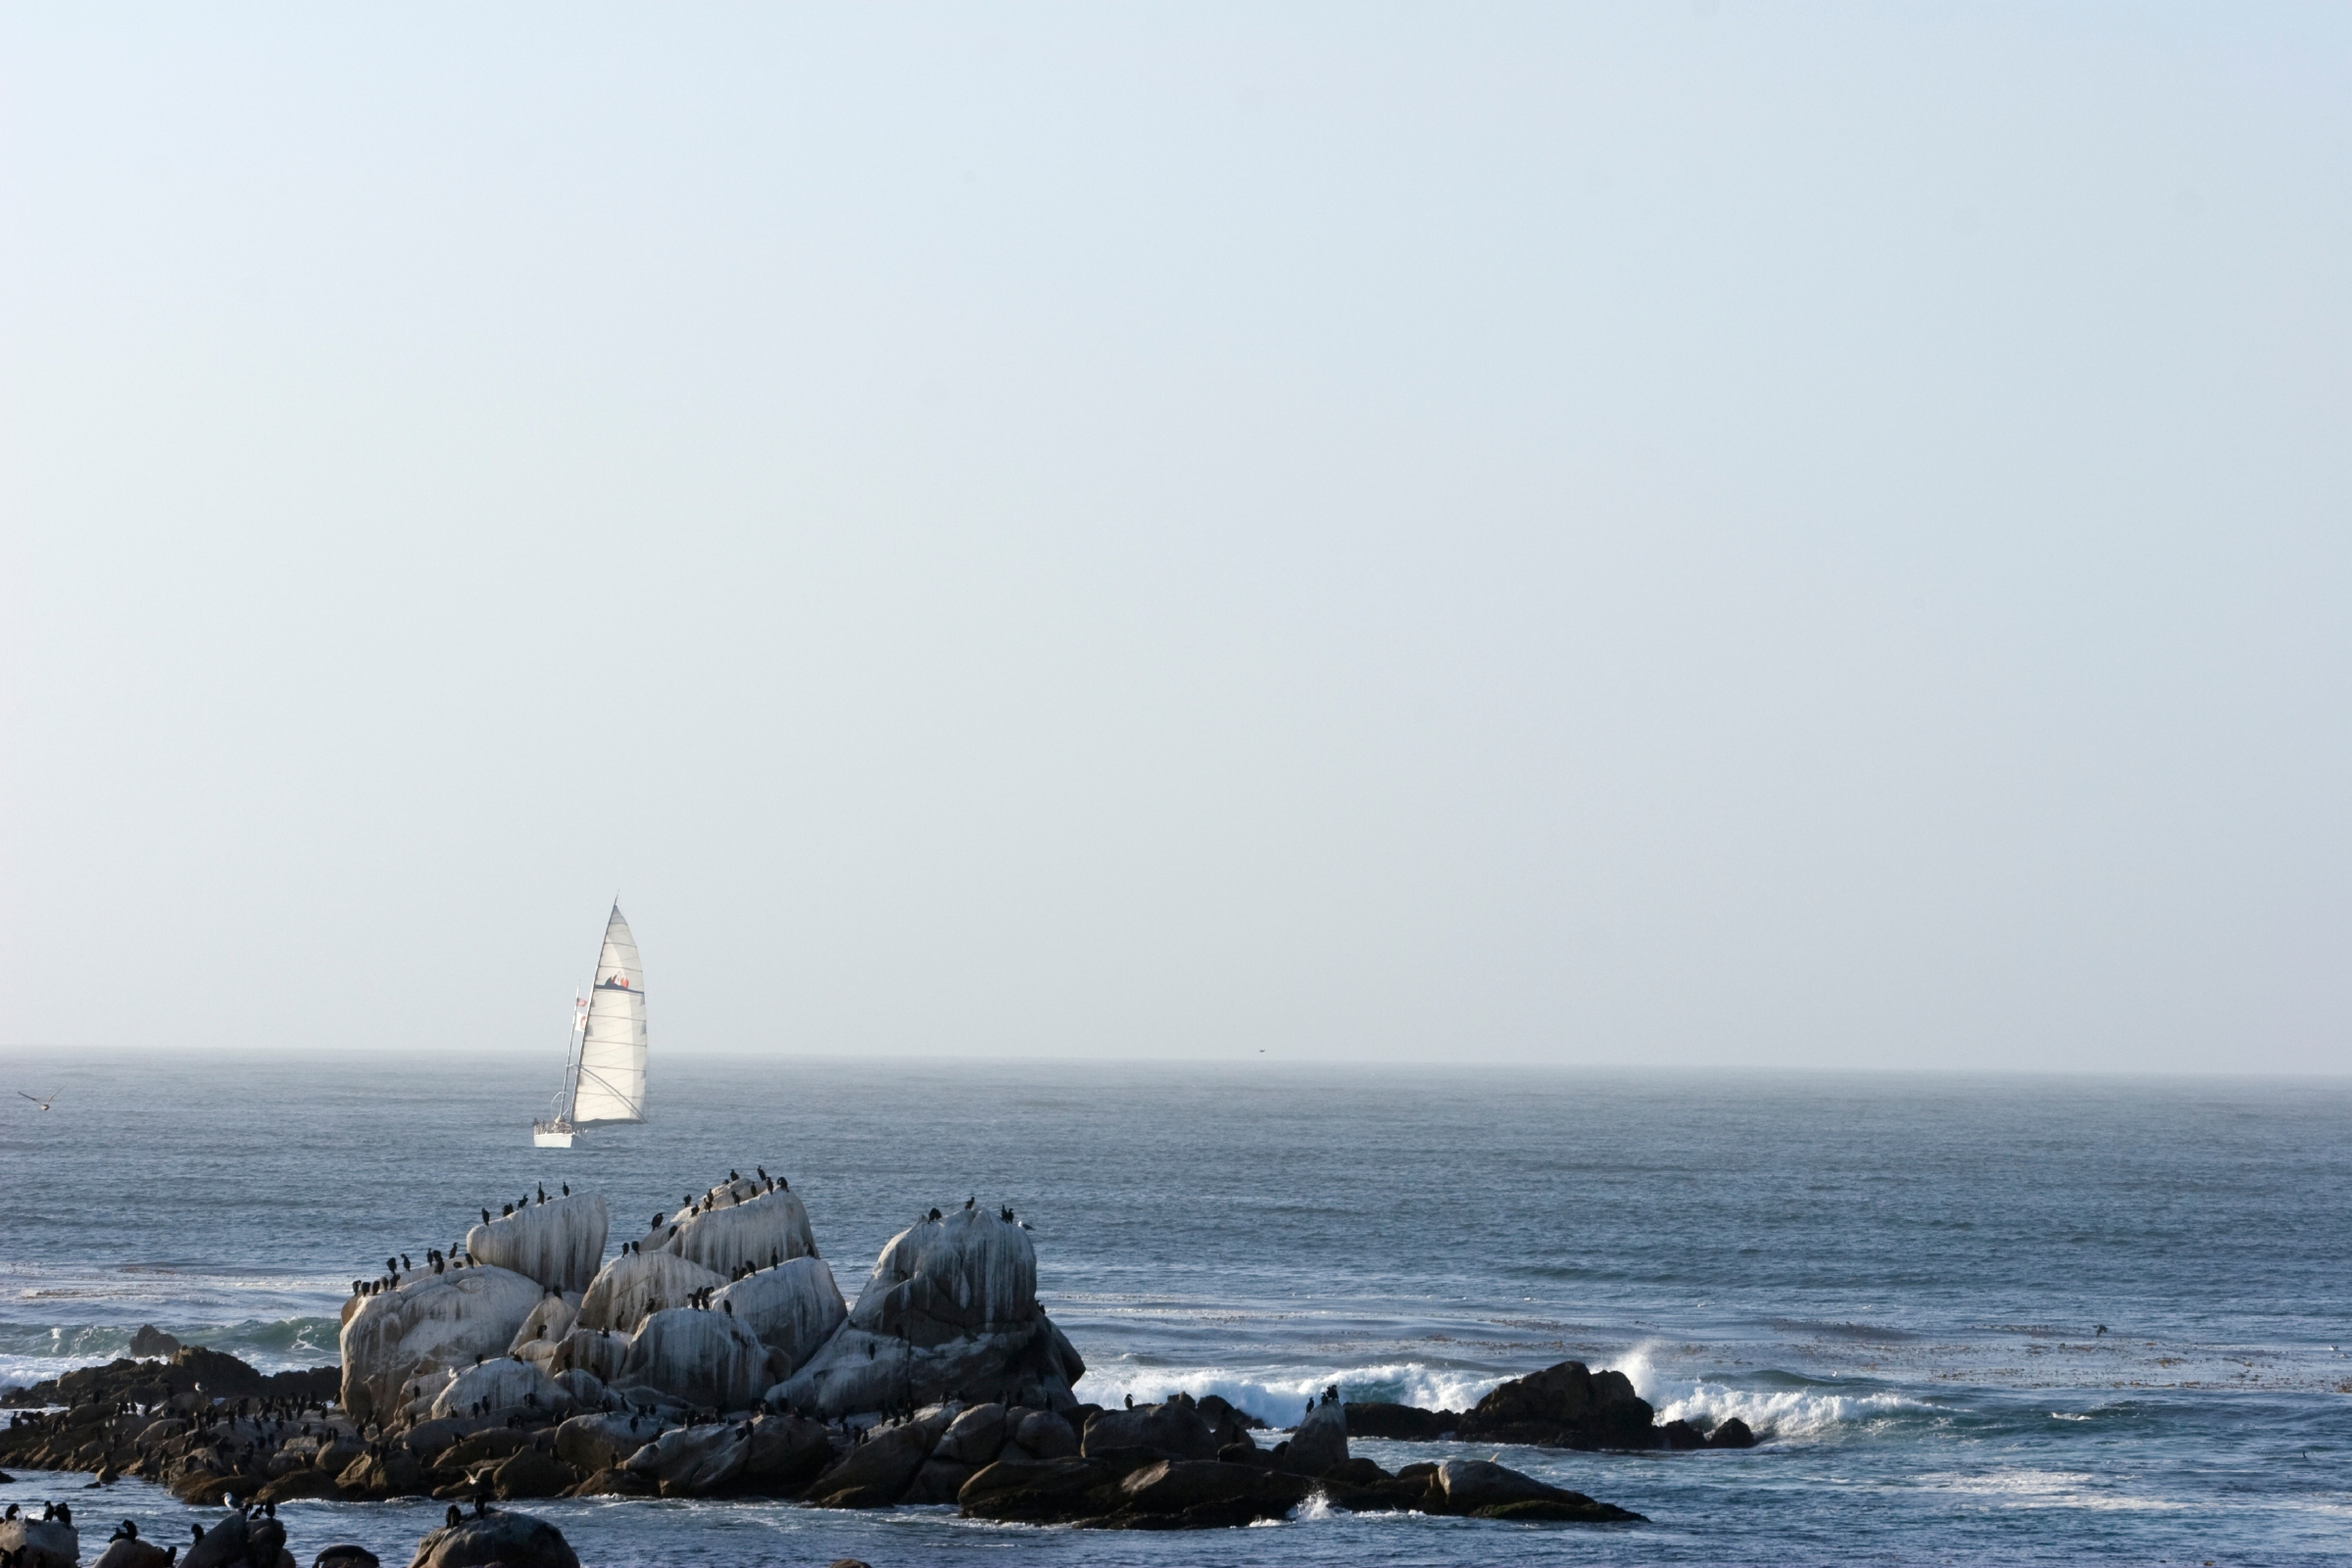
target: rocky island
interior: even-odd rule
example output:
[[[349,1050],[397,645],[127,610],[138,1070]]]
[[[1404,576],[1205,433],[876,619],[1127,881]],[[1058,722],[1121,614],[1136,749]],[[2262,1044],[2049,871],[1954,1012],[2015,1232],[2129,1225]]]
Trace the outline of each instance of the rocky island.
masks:
[[[1348,1437],[1626,1449],[1746,1446],[1755,1440],[1737,1420],[1703,1433],[1679,1420],[1661,1425],[1622,1374],[1566,1362],[1499,1387],[1467,1413],[1346,1401],[1329,1389],[1284,1443],[1260,1446],[1264,1423],[1214,1396],[1103,1409],[1078,1396],[1085,1362],[1038,1302],[1034,1245],[1010,1209],[932,1209],[886,1244],[853,1305],[844,1299],[788,1182],[732,1172],[607,1255],[610,1218],[601,1196],[541,1192],[474,1224],[451,1250],[392,1255],[344,1301],[340,1367],[266,1375],[201,1347],[78,1371],[0,1399],[23,1409],[0,1435],[0,1464],[155,1479],[190,1504],[223,1504],[260,1563],[279,1501],[430,1496],[452,1502],[448,1525],[419,1547],[418,1564],[467,1562],[491,1534],[512,1564],[570,1561],[553,1529],[489,1503],[564,1495],[784,1497],[833,1509],[950,1504],[971,1518],[1118,1529],[1224,1527],[1284,1516],[1314,1494],[1336,1507],[1586,1523],[1631,1522],[1641,1516],[1482,1459],[1449,1457],[1389,1471],[1348,1451]],[[73,1563],[50,1520],[48,1537],[0,1544]],[[101,1561],[114,1568],[148,1560],[117,1540]]]

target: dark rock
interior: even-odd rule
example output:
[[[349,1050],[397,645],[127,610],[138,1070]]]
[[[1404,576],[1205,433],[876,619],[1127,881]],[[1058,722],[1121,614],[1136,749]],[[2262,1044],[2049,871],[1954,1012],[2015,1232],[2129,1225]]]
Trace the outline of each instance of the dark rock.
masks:
[[[821,1423],[798,1417],[764,1416],[755,1422],[751,1445],[743,1465],[731,1482],[730,1491],[775,1495],[794,1494],[816,1477],[834,1456],[831,1437]]]
[[[1102,1522],[1139,1528],[1211,1528],[1284,1517],[1306,1496],[1310,1484],[1304,1479],[1250,1466],[1209,1461],[1161,1461],[1127,1475],[1118,1485],[1119,1506]]]
[[[923,1464],[900,1500],[908,1505],[951,1504],[956,1502],[961,1488],[977,1470],[977,1465],[933,1457]]]
[[[1436,1441],[1455,1433],[1462,1418],[1456,1411],[1431,1410],[1396,1403],[1372,1401],[1345,1404],[1348,1436],[1403,1441]]]
[[[1662,1446],[1651,1406],[1639,1397],[1626,1375],[1613,1371],[1592,1372],[1581,1362],[1568,1361],[1497,1387],[1462,1417],[1457,1434],[1462,1441],[1511,1443],[1591,1450],[1605,1448],[1640,1449]]]
[[[1706,1447],[1706,1436],[1687,1420],[1678,1419],[1666,1423],[1656,1429],[1658,1446],[1671,1450],[1682,1451]]]
[[[179,1568],[247,1568],[250,1544],[248,1520],[240,1515],[233,1514],[207,1528],[203,1537],[195,1541],[181,1556]]]
[[[1447,1460],[1437,1465],[1422,1507],[1427,1512],[1492,1518],[1592,1523],[1640,1521],[1642,1516],[1577,1493],[1556,1488],[1496,1463],[1475,1460]]]
[[[1030,1463],[1000,1461],[977,1472],[958,1493],[957,1500],[966,1516],[1008,1522],[1051,1522],[1091,1516],[1114,1506],[1110,1494],[1114,1492],[1117,1473],[1104,1463],[1081,1457],[1066,1457]],[[1090,1499],[1100,1495],[1100,1506],[1090,1506]]]
[[[909,1487],[952,1419],[947,1410],[934,1410],[913,1420],[874,1429],[863,1443],[851,1449],[841,1461],[817,1478],[811,1498],[819,1507],[880,1507],[897,1501]]]
[[[488,1479],[495,1494],[502,1500],[524,1500],[553,1497],[563,1494],[582,1479],[581,1473],[538,1447],[525,1447],[498,1464]]]
[[[66,1524],[21,1518],[0,1523],[0,1550],[15,1552],[25,1568],[74,1568],[78,1561],[78,1536],[74,1527]]]
[[[378,1557],[358,1544],[342,1544],[327,1547],[314,1559],[313,1568],[380,1568]]]
[[[1035,1458],[1046,1459],[1077,1455],[1081,1446],[1077,1431],[1065,1417],[1051,1411],[1035,1410],[1023,1415],[1010,1434],[1010,1440]]]
[[[456,1443],[440,1453],[435,1461],[438,1466],[471,1468],[482,1463],[503,1460],[533,1445],[533,1434],[515,1429],[493,1429],[472,1434]]]
[[[1007,1408],[1000,1403],[986,1403],[967,1408],[955,1418],[933,1448],[933,1458],[964,1465],[967,1473],[996,1460],[1007,1438]],[[952,1491],[946,1500],[954,1498]]]
[[[361,1456],[336,1477],[345,1494],[376,1498],[421,1495],[427,1489],[427,1476],[423,1463],[409,1449],[396,1447],[383,1457]]]
[[[166,1549],[143,1540],[120,1539],[110,1542],[92,1568],[169,1568],[172,1558]]]
[[[652,1434],[629,1430],[631,1418],[625,1415],[586,1414],[569,1417],[556,1430],[555,1453],[561,1459],[588,1474],[618,1467],[649,1441]]]
[[[301,1499],[338,1500],[344,1495],[335,1476],[314,1468],[305,1467],[292,1470],[268,1482],[255,1495],[256,1501],[278,1502]]]
[[[1346,1461],[1348,1455],[1344,1405],[1336,1402],[1318,1405],[1304,1417],[1288,1442],[1280,1446],[1277,1468],[1312,1478]]]
[[[1178,1399],[1159,1404],[1104,1411],[1088,1421],[1081,1443],[1081,1454],[1097,1458],[1114,1450],[1141,1449],[1155,1459],[1173,1459],[1214,1462],[1220,1446],[1215,1430],[1191,1401]]]
[[[181,1344],[171,1334],[161,1331],[151,1324],[141,1325],[130,1343],[129,1349],[132,1358],[170,1358],[181,1348]]]
[[[572,1488],[568,1495],[579,1496],[601,1495],[651,1496],[658,1494],[658,1485],[644,1476],[622,1469],[605,1469],[597,1472]]]
[[[420,1542],[410,1568],[579,1568],[578,1560],[557,1528],[531,1516],[494,1509],[484,1516],[464,1518],[459,1524],[429,1532]]]

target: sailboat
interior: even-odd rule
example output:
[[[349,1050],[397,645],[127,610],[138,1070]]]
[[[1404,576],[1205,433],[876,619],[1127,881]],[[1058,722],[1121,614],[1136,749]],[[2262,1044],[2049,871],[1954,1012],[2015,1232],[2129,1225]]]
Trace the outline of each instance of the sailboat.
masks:
[[[646,1003],[638,948],[615,900],[606,928],[594,982],[586,998],[576,1000],[564,1078],[547,1120],[533,1122],[533,1144],[541,1148],[570,1148],[583,1127],[644,1121],[647,1040]]]

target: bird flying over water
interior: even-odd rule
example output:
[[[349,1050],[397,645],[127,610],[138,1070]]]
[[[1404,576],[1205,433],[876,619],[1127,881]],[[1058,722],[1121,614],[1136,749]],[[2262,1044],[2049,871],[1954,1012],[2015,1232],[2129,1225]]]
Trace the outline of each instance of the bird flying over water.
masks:
[[[35,1103],[39,1110],[45,1112],[51,1108],[51,1103],[57,1096],[56,1091],[44,1099],[35,1097],[23,1091],[16,1091],[20,1096]]]

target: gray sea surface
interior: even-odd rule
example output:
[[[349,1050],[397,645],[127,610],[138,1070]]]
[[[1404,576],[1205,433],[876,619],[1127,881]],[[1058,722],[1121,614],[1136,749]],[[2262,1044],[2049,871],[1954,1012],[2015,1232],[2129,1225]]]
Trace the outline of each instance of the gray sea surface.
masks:
[[[462,1056],[130,1055],[12,1052],[10,1085],[59,1092],[52,1111],[0,1107],[0,1384],[111,1358],[145,1322],[273,1368],[332,1361],[339,1301],[389,1253],[454,1245],[477,1209],[565,1182],[610,1199],[616,1237],[734,1168],[787,1173],[848,1292],[888,1237],[934,1204],[1008,1203],[1036,1228],[1042,1296],[1091,1366],[1078,1392],[1099,1402],[1215,1391],[1282,1426],[1314,1389],[1461,1408],[1499,1381],[1568,1357],[1624,1369],[1667,1416],[1744,1417],[1766,1441],[1749,1452],[1610,1455],[1500,1449],[1502,1461],[1642,1512],[1647,1525],[1588,1529],[1301,1510],[1291,1522],[1208,1535],[1113,1534],[977,1525],[933,1508],[846,1515],[778,1503],[588,1500],[542,1503],[589,1564],[1241,1564],[2182,1562],[2352,1564],[2352,1082],[1368,1069],[1208,1063],[1148,1067],[662,1055],[646,1126],[599,1132],[567,1153],[528,1146],[552,1072]],[[442,1505],[297,1503],[284,1510],[298,1557],[349,1539],[402,1562]],[[134,1517],[158,1540],[213,1515],[129,1481],[74,1498],[83,1519]],[[0,1496],[36,1503],[90,1479],[21,1475]],[[1384,1465],[1470,1450],[1444,1445],[1358,1444]]]

